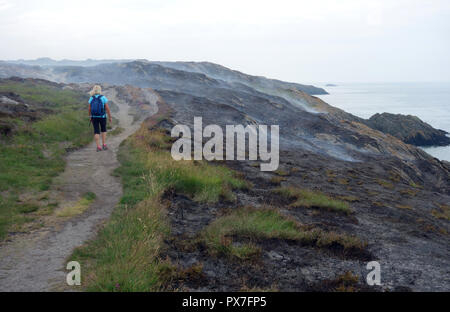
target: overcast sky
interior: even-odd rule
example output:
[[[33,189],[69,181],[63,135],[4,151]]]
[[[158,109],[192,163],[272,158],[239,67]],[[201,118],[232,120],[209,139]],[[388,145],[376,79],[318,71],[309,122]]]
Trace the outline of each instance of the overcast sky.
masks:
[[[450,81],[450,0],[389,0],[385,1],[355,0],[266,1],[228,0],[151,1],[135,0],[73,1],[51,0],[28,1],[24,0],[0,0],[0,59],[31,59],[47,56],[55,59],[118,58],[143,58],[151,60],[184,61],[210,61],[248,73],[304,83],[317,82]]]

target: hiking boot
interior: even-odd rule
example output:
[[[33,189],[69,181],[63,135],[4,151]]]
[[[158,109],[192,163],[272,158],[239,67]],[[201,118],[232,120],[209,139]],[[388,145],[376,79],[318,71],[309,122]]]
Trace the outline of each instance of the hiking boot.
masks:
[[[103,144],[103,150],[108,150],[108,148],[106,144]]]
[[[103,151],[102,150],[102,148],[98,147],[97,148],[97,152]]]

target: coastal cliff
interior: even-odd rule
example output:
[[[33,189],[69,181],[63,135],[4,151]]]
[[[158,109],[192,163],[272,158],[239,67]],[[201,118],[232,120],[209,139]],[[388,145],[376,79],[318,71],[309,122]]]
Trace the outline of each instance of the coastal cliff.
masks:
[[[121,211],[127,216],[140,211],[144,217],[155,202],[170,231],[166,233],[156,256],[171,264],[172,271],[160,271],[170,277],[167,289],[235,291],[248,289],[309,291],[314,290],[335,290],[342,286],[342,276],[350,276],[352,290],[366,290],[365,278],[367,261],[376,260],[382,262],[383,286],[374,290],[450,290],[450,281],[444,279],[449,265],[448,237],[450,190],[450,170],[448,163],[438,161],[420,149],[391,135],[368,126],[364,120],[332,106],[309,94],[303,85],[257,78],[214,65],[199,63],[172,64],[142,61],[85,66],[40,67],[0,63],[0,76],[44,76],[56,82],[44,82],[57,90],[74,90],[86,95],[94,83],[101,83],[104,90],[114,87],[118,100],[127,101],[135,115],[145,115],[150,93],[158,105],[158,112],[170,112],[142,125],[138,133],[122,146],[122,169],[118,171],[126,184],[124,202],[131,205]],[[259,171],[260,161],[176,162],[170,158],[170,128],[179,123],[192,128],[196,116],[201,116],[205,125],[280,125],[280,166],[275,172]],[[23,119],[28,117],[24,104],[33,104],[19,88],[11,94],[11,82],[41,86],[44,81],[27,79],[2,80],[5,123],[17,107],[23,107]],[[285,231],[289,221],[289,232],[271,232],[257,227],[264,222],[280,224]],[[161,190],[152,201],[145,197],[156,184]],[[135,219],[124,217],[114,221],[111,227]],[[204,190],[216,190],[213,197],[205,197]],[[74,106],[82,110],[86,108],[85,100]],[[123,246],[140,246],[141,240]],[[109,268],[102,267],[96,272],[108,272]],[[256,223],[250,230],[244,225]],[[164,237],[159,233],[150,233],[155,237]],[[102,250],[110,244],[99,244]],[[44,101],[41,108],[51,105]],[[119,257],[128,253],[118,252]]]

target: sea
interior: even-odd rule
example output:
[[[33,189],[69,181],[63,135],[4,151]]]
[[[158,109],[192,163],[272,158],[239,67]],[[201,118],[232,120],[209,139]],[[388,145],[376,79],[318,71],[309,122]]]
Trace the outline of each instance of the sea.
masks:
[[[370,118],[373,114],[385,112],[397,114],[414,115],[435,128],[443,130],[450,133],[450,82],[410,82],[406,83],[333,83],[335,86],[328,86],[324,83],[313,83],[315,86],[324,88],[329,94],[317,96],[331,105],[342,109],[354,115],[364,118]],[[450,161],[450,146],[443,147],[421,147],[429,154],[441,160],[445,160]]]

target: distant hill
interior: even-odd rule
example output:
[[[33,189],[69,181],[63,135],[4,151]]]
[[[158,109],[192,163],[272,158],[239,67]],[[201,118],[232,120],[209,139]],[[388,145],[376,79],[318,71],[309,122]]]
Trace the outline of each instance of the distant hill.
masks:
[[[202,73],[210,77],[230,82],[240,83],[260,90],[274,88],[274,93],[278,89],[291,89],[291,88],[311,94],[328,94],[324,89],[315,87],[310,85],[304,85],[296,83],[291,83],[273,79],[269,79],[264,77],[248,75],[225,67],[217,64],[206,62],[152,62],[145,60],[130,60],[132,59],[114,60],[109,59],[99,60],[88,59],[83,61],[73,60],[62,60],[58,61],[50,58],[39,58],[35,60],[15,60],[3,61],[3,63],[21,65],[49,67],[56,67],[79,66],[84,67],[95,66],[103,64],[120,63],[130,63],[135,61],[139,63],[147,63],[156,64],[165,67],[193,73]]]
[[[34,60],[26,60],[22,59],[16,60],[9,60],[5,62],[12,64],[18,64],[36,66],[43,66],[47,67],[52,66],[93,66],[101,64],[108,63],[127,62],[133,60],[125,60],[127,59],[120,60],[114,59],[96,60],[92,59],[82,60],[67,60],[69,59],[56,60],[50,58],[45,57],[41,58],[38,58]]]

